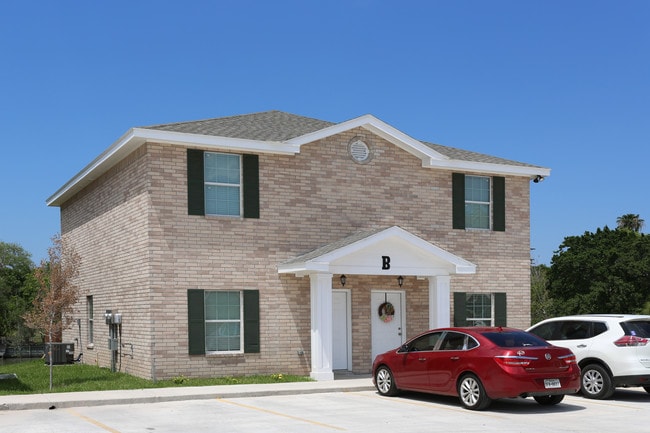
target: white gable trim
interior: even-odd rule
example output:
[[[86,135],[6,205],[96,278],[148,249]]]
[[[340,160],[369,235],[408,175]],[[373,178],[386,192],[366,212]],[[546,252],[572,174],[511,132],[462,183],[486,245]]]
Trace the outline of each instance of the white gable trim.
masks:
[[[419,276],[424,277],[457,274],[472,274],[476,272],[476,265],[428,242],[396,226],[389,228],[331,251],[313,257],[306,254],[305,260],[297,259],[278,266],[278,273],[291,273],[301,276],[315,273],[377,275],[390,275]],[[384,268],[384,257],[388,257],[390,261],[390,268]]]

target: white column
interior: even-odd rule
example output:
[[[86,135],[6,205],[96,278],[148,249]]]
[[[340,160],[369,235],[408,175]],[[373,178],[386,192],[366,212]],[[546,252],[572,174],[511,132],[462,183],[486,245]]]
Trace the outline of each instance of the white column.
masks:
[[[332,341],[333,337],[332,326],[332,279],[333,275],[329,273],[316,273],[310,275],[311,326],[311,370],[310,377],[316,380],[333,380],[334,376],[332,368]]]
[[[433,276],[429,277],[429,325],[430,329],[442,327],[447,327],[451,325],[450,310],[450,275],[444,275],[442,276]]]

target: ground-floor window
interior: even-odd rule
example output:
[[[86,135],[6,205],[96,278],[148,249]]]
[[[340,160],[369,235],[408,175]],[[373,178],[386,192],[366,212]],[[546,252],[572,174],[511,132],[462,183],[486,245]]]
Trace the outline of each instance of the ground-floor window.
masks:
[[[454,292],[454,326],[506,326],[506,293],[476,293]]]
[[[189,354],[256,353],[260,351],[259,327],[259,294],[258,290],[213,291],[197,289],[190,289],[188,293],[188,338]]]
[[[93,296],[86,296],[87,322],[87,337],[88,345],[92,345],[94,342],[94,315]]]

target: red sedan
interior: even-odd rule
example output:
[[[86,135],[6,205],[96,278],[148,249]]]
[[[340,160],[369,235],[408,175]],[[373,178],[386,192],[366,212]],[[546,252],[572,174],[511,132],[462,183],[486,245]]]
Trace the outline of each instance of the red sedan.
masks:
[[[564,395],[578,392],[580,388],[580,371],[574,354],[568,349],[555,346],[534,335],[518,329],[495,327],[469,327],[465,328],[447,328],[431,330],[413,338],[400,347],[377,356],[373,364],[373,382],[381,395],[392,396],[403,390],[458,396],[462,405],[468,409],[479,410],[487,408],[493,399],[532,396],[539,404],[550,405],[557,404],[563,400]]]

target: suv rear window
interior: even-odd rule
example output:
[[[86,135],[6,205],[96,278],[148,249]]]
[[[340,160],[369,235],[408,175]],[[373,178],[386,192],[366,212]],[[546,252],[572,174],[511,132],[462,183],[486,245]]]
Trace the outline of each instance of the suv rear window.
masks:
[[[631,335],[640,337],[645,338],[650,338],[650,321],[638,321],[634,320],[636,321],[621,322],[621,326],[623,329],[626,335]]]
[[[506,331],[504,332],[484,332],[483,335],[495,344],[501,347],[530,347],[534,346],[539,347],[545,347],[550,345],[548,342],[530,333],[522,331]]]

